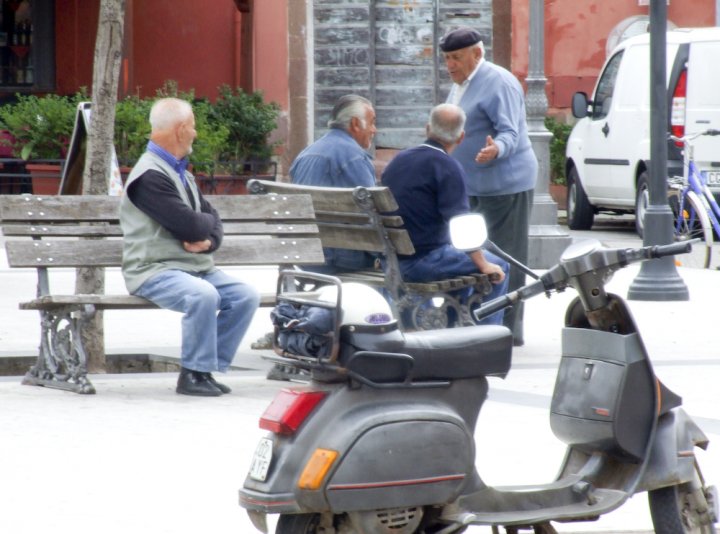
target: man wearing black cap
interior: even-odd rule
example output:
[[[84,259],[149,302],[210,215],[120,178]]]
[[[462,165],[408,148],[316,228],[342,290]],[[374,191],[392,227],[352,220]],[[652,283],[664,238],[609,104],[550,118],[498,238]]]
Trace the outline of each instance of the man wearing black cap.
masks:
[[[449,75],[454,82],[446,102],[459,105],[467,115],[465,139],[451,155],[464,167],[471,210],[481,213],[485,216],[488,226],[489,238],[497,245],[522,263],[527,263],[529,223],[538,166],[527,131],[524,92],[518,80],[508,71],[484,59],[484,51],[480,33],[467,27],[450,31],[439,42]],[[522,303],[514,309],[506,311],[504,324],[512,329],[515,345],[523,345]],[[508,291],[516,289],[524,284],[525,275],[512,266]]]

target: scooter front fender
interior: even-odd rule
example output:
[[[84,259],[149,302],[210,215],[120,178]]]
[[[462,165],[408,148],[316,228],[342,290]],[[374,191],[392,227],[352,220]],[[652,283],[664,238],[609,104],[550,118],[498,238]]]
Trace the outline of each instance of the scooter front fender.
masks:
[[[704,433],[682,408],[675,408],[660,417],[648,464],[643,476],[638,485],[636,492],[648,491],[668,486],[677,485],[691,481],[694,475],[695,447],[706,448],[709,441]]]

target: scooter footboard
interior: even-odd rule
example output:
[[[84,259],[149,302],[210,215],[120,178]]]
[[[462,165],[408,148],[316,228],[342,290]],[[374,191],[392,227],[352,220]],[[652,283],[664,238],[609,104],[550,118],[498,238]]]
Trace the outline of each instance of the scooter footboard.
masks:
[[[332,509],[346,511],[416,506],[454,501],[466,482],[466,477],[473,473],[474,451],[472,440],[466,429],[450,421],[430,421],[397,421],[372,428],[359,437],[345,455],[326,487],[326,495]]]

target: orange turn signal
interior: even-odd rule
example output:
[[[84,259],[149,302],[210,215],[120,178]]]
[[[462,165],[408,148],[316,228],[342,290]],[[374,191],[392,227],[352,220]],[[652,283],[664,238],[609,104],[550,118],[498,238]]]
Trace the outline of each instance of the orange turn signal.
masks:
[[[307,463],[298,481],[298,486],[300,489],[315,490],[319,489],[329,470],[338,456],[338,452],[333,450],[317,448],[314,452],[310,459]]]

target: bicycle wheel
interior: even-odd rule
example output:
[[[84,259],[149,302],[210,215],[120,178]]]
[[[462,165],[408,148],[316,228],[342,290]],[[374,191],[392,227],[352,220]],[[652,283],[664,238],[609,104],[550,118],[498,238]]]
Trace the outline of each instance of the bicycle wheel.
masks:
[[[677,240],[686,240],[698,238],[703,239],[702,252],[703,268],[709,268],[711,262],[713,241],[713,230],[705,208],[697,194],[689,190],[684,199],[682,212],[676,214],[676,220],[675,231]]]

